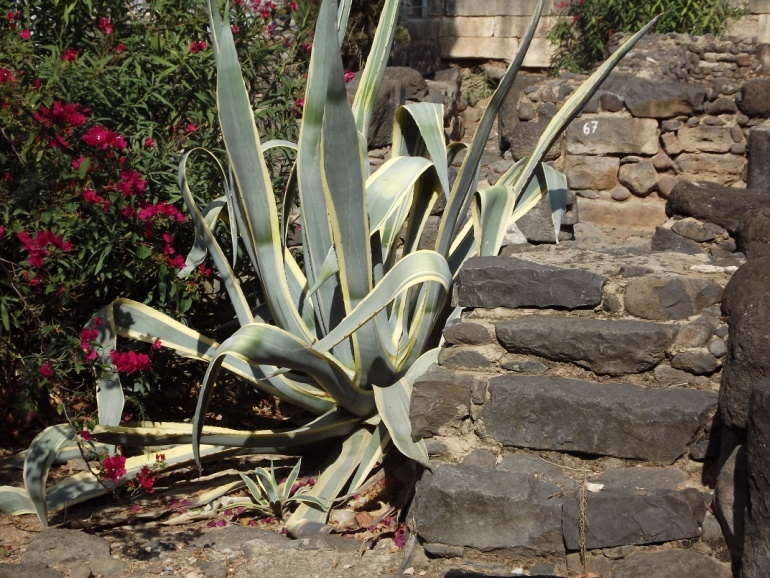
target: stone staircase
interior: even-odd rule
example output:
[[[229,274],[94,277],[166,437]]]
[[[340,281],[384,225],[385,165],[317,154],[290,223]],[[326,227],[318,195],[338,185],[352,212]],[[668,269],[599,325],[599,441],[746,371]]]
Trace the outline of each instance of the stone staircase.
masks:
[[[721,294],[735,267],[705,267],[703,256],[642,251],[627,247],[586,248],[572,242],[556,246],[522,246],[512,255],[470,261],[461,272],[454,299],[467,313],[447,329],[439,363],[415,384],[411,409],[413,429],[426,440],[434,467],[419,483],[410,521],[420,542],[411,559],[416,569],[423,553],[432,558],[451,558],[474,576],[512,575],[682,578],[731,577],[730,554],[711,508],[721,427],[715,416],[727,328],[720,317]]]

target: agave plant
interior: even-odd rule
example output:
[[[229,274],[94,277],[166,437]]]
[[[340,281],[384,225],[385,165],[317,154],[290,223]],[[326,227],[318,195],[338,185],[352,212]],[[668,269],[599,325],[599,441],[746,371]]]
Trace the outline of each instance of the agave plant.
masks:
[[[355,492],[391,447],[429,468],[424,442],[412,435],[408,413],[412,384],[436,359],[443,325],[460,311],[450,307],[448,296],[461,265],[472,256],[497,254],[508,226],[548,194],[557,230],[566,203],[566,177],[542,161],[546,152],[615,65],[653,23],[629,40],[573,94],[542,135],[530,157],[513,165],[493,186],[477,191],[479,162],[495,117],[518,72],[545,4],[539,0],[525,39],[483,115],[472,144],[445,144],[442,106],[428,103],[402,105],[394,119],[392,158],[371,174],[366,149],[368,126],[390,49],[399,1],[386,0],[370,56],[352,106],[347,99],[339,50],[352,0],[323,0],[318,17],[299,142],[260,142],[226,14],[221,16],[214,0],[209,0],[212,43],[216,58],[218,110],[228,157],[222,168],[225,195],[201,210],[196,206],[186,178],[192,150],[180,161],[180,186],[198,235],[187,261],[190,270],[209,257],[216,266],[233,308],[238,329],[221,344],[140,303],[119,299],[97,313],[88,325],[100,333],[94,344],[108,368],[117,337],[155,343],[208,364],[192,424],[150,423],[118,426],[125,398],[115,370],[97,381],[98,421],[91,437],[102,444],[173,445],[165,460],[172,467],[243,447],[290,454],[310,445],[328,447],[328,461],[308,496],[285,524],[294,536],[325,522],[334,497]],[[12,512],[35,512],[46,526],[48,511],[107,491],[84,474],[45,489],[47,471],[60,451],[66,450],[75,434],[67,427],[57,426],[40,433],[25,456],[25,489],[1,488],[0,507]],[[226,369],[267,393],[305,410],[312,417],[299,427],[261,431],[240,431],[204,425],[208,406],[220,370]],[[250,303],[213,231],[219,225],[229,226],[234,259],[239,245],[257,272],[265,298],[264,303]],[[265,152],[276,146],[297,151],[281,211],[277,205]],[[433,250],[417,250],[429,214],[441,195],[447,200]],[[288,209],[298,201],[303,245],[298,259],[286,246]],[[141,456],[127,461],[128,478],[148,461]],[[465,153],[455,181],[450,187],[449,167]]]

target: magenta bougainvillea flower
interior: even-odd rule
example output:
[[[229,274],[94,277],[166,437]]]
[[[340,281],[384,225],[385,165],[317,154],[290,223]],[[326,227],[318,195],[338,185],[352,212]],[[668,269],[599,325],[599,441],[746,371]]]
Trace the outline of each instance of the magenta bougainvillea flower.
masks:
[[[102,17],[99,21],[97,25],[99,29],[103,34],[108,35],[112,34],[113,30],[112,25],[109,19],[110,18]]]
[[[82,139],[87,145],[103,150],[107,149],[111,147],[120,150],[124,149],[128,144],[123,137],[112,131],[108,130],[102,126],[97,125],[90,128],[83,134]]]
[[[105,459],[101,461],[103,472],[103,479],[117,483],[118,483],[122,477],[126,472],[125,464],[126,458],[120,455],[116,455]]]
[[[131,374],[139,371],[143,371],[151,369],[151,362],[148,355],[136,352],[132,350],[121,352],[114,350],[109,354],[115,367],[119,373]]]

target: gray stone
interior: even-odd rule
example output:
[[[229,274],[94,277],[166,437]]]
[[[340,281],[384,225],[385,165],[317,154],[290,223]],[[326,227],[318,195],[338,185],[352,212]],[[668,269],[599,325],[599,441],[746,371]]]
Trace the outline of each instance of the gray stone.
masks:
[[[619,275],[626,278],[639,277],[649,274],[653,272],[650,268],[638,265],[622,265],[620,268]]]
[[[578,269],[568,269],[539,264],[510,257],[481,257],[468,260],[460,272],[457,285],[458,304],[463,307],[481,307],[485,308],[506,307],[513,308],[522,307],[555,308],[573,309],[598,306],[601,302],[602,288],[607,278],[590,272]]]
[[[603,484],[603,488],[597,492],[586,492],[586,547],[590,549],[611,547],[634,544],[648,544],[700,537],[700,524],[705,514],[705,507],[699,492],[693,488],[677,489],[680,479],[673,473],[659,473],[647,468],[631,468],[623,471],[614,470],[591,481]],[[580,546],[579,520],[580,516],[580,494],[579,490],[565,498],[562,522],[565,543],[568,550],[577,550]]]
[[[288,542],[288,538],[274,532],[251,527],[247,527],[232,525],[207,531],[194,539],[191,543],[194,546],[202,548],[210,548],[217,551],[221,551],[225,549],[240,549],[245,543],[256,539],[263,540],[276,540],[282,542]]]
[[[754,211],[747,211],[740,217],[736,235],[736,239],[737,249],[746,255],[746,259],[753,259],[763,257],[770,257],[770,206],[762,207]]]
[[[682,253],[691,255],[706,254],[706,251],[696,242],[679,234],[671,229],[666,227],[658,226],[656,229],[651,241],[651,249],[655,252],[671,252]]]
[[[654,375],[657,382],[662,385],[667,387],[674,386],[681,387],[685,386],[703,389],[718,389],[718,382],[715,382],[704,376],[697,376],[675,368],[665,364],[661,364],[656,367],[654,371]]]
[[[681,115],[688,115],[701,110],[706,96],[706,91],[704,87],[680,83],[666,80],[660,81],[645,79],[639,77],[619,74],[612,74],[603,85],[604,90],[615,92],[623,96],[626,107],[636,118],[646,118],[669,119]]]
[[[427,217],[422,233],[418,242],[418,249],[423,249],[434,250],[441,221],[441,216],[431,215]]]
[[[745,429],[748,412],[749,400],[752,388],[756,382],[770,374],[770,333],[766,322],[770,317],[770,257],[751,259],[735,273],[725,289],[722,305],[722,310],[729,326],[730,337],[728,343],[728,352],[724,360],[720,393],[720,410],[728,426],[740,431]]]
[[[653,155],[658,152],[658,123],[650,119],[637,119],[613,116],[599,116],[595,117],[583,117],[577,122],[570,124],[566,130],[567,152],[576,155],[632,154]]]
[[[538,85],[546,81],[548,77],[544,75],[536,75],[521,73],[517,76],[511,89],[504,100],[502,104],[498,119],[499,148],[501,152],[508,151],[516,140],[513,137],[513,130],[520,124],[519,119],[519,104],[521,100],[522,94],[526,94],[526,90],[536,89]]]
[[[716,321],[706,317],[701,317],[694,321],[680,327],[673,349],[687,349],[704,347],[714,334],[716,327]]]
[[[645,460],[669,465],[687,451],[687,446],[714,410],[717,396],[712,392],[678,389],[648,389],[626,383],[601,384],[557,377],[503,375],[489,380],[490,402],[486,403],[480,415],[485,434],[507,446],[566,452],[577,452]]]
[[[733,141],[731,134],[730,129],[726,127],[716,127],[701,126],[693,128],[683,128],[678,133],[678,138],[683,150],[687,152],[712,152],[723,153],[728,152]]]
[[[517,220],[515,224],[528,241],[534,243],[555,243],[557,239],[557,232],[554,227],[551,203],[547,195],[539,200],[535,206]],[[577,221],[577,206],[574,193],[568,192],[567,207],[562,219],[562,225],[572,224]]]
[[[485,470],[461,466],[443,465],[438,467],[426,486],[421,486],[416,497],[415,518],[417,532],[425,542],[467,547],[482,551],[501,551],[510,555],[549,554],[563,551],[561,532],[561,508],[560,487],[538,479],[529,473]]]
[[[668,119],[670,120],[665,120],[661,122],[661,129],[665,132],[673,132],[677,131],[682,128],[684,124],[681,120],[677,119]]]
[[[767,170],[770,163],[770,126],[759,126],[751,129],[748,136],[747,175],[746,179],[747,187],[761,190],[770,195],[770,171]]]
[[[509,352],[534,355],[557,361],[571,362],[599,374],[618,375],[643,372],[651,369],[665,358],[666,351],[673,341],[677,331],[674,326],[662,324],[628,320],[606,320],[566,317],[527,316],[500,322],[495,325],[498,340]]]
[[[661,134],[661,143],[665,152],[669,155],[674,156],[680,154],[682,151],[682,147],[676,134],[676,133],[670,132]]]
[[[761,207],[770,207],[770,196],[756,189],[741,189],[722,186],[716,183],[701,181],[684,181],[677,183],[666,202],[666,214],[670,217],[675,216],[692,217],[701,221],[713,223],[725,228],[731,233],[735,233],[742,215],[749,210],[755,210]]]
[[[624,164],[620,167],[618,174],[619,181],[629,189],[634,194],[641,197],[647,196],[655,189],[658,179],[658,174],[651,161],[643,161],[638,163]]]
[[[745,445],[740,445],[733,448],[722,465],[717,480],[715,490],[715,497],[713,505],[714,513],[720,524],[727,543],[730,549],[733,559],[737,561],[742,558],[748,503],[749,503]],[[730,434],[723,429],[723,446],[725,446],[724,437]]]
[[[654,167],[657,171],[663,171],[669,169],[673,165],[673,161],[671,159],[666,153],[661,151],[652,158],[652,162]]]
[[[713,356],[708,353],[697,351],[687,351],[674,355],[671,361],[671,366],[695,375],[711,375],[717,368],[717,361]]]
[[[678,182],[678,179],[671,175],[665,174],[660,176],[657,183],[658,195],[662,198],[668,198],[668,197],[675,186]]]
[[[638,552],[634,553],[624,560],[612,573],[612,578],[649,578],[653,576],[657,578],[680,578],[687,576],[694,578],[732,578],[733,574],[729,565],[693,551],[676,549],[653,552]]]
[[[460,546],[456,546],[434,543],[425,543],[424,546],[425,552],[433,557],[442,558],[459,558],[463,556],[464,552],[464,547]]]
[[[11,564],[0,563],[0,578],[64,578],[64,573],[48,567],[44,564],[40,563],[33,563]]]
[[[742,578],[765,578],[770,575],[770,536],[767,531],[770,527],[770,376],[755,384],[752,391],[747,429],[747,466],[749,499],[748,516],[746,525],[744,550],[742,560]]]
[[[707,108],[707,112],[714,115],[725,114],[735,114],[737,111],[737,107],[734,99],[722,96],[710,103]]]
[[[575,155],[566,157],[564,171],[567,175],[569,185],[571,189],[608,190],[614,187],[617,183],[617,175],[620,162],[618,158],[608,157],[580,156]]]
[[[473,370],[483,370],[490,371],[496,367],[481,351],[468,347],[458,346],[447,348],[442,348],[439,354],[438,361],[439,365],[450,368],[467,368]]]
[[[410,418],[414,435],[421,437],[431,437],[438,434],[441,428],[451,424],[458,425],[460,419],[468,413],[471,400],[471,389],[474,378],[458,374],[435,366],[415,381],[410,404]]]
[[[620,202],[628,200],[632,195],[630,191],[626,187],[622,186],[618,186],[612,190],[611,195],[612,199]]]
[[[686,218],[674,222],[671,228],[677,234],[692,240],[698,243],[714,240],[717,234],[712,228],[706,227],[704,223],[692,218]]]
[[[21,562],[49,565],[75,561],[88,561],[100,558],[110,558],[110,543],[106,539],[76,530],[64,529],[47,529],[35,535],[27,546],[26,550],[21,555]]]
[[[603,110],[610,112],[618,112],[624,108],[624,102],[622,96],[611,92],[603,92],[599,98],[599,101]]]
[[[672,320],[685,319],[699,313],[705,308],[720,302],[722,295],[722,287],[715,283],[707,280],[677,276],[646,276],[631,279],[628,283],[624,295],[624,304],[627,311],[637,317],[653,320]]]
[[[745,160],[742,156],[713,153],[682,153],[677,158],[676,162],[679,169],[685,178],[692,179],[700,178],[709,180],[717,184],[728,185],[735,183],[741,180],[745,165]]]
[[[509,360],[502,362],[501,367],[506,370],[518,373],[540,374],[544,373],[547,369],[546,365],[536,360]]]
[[[550,122],[546,120],[536,120],[538,121],[522,122],[517,123],[510,133],[510,149],[513,159],[517,161],[530,155],[542,134]],[[546,153],[544,161],[552,161],[558,159],[561,153],[561,144],[563,137],[559,137]]]
[[[727,352],[727,346],[724,340],[717,338],[708,343],[708,349],[711,354],[718,358],[723,357]]]
[[[447,344],[452,345],[458,344],[465,345],[481,345],[491,343],[492,339],[486,327],[480,324],[465,320],[449,324],[443,331],[444,338]]]
[[[740,93],[740,99],[737,100],[737,104],[742,113],[752,118],[759,117],[765,118],[770,116],[770,78],[755,78],[747,81],[741,88]]]

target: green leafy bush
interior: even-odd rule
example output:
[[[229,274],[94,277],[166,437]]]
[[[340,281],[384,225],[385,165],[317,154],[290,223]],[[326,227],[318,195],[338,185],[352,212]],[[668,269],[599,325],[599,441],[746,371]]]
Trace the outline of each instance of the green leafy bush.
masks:
[[[554,70],[566,69],[576,73],[589,70],[598,62],[607,57],[607,43],[614,32],[634,32],[657,15],[661,15],[656,30],[661,33],[676,32],[695,35],[724,33],[729,24],[729,20],[742,17],[746,11],[744,5],[737,5],[730,0],[654,0],[641,2],[637,0],[565,0],[555,4],[557,23],[550,29],[548,40],[557,47],[552,60]]]
[[[123,295],[187,319],[197,310],[198,320],[216,316],[205,305],[217,296],[206,266],[184,279],[177,278],[195,231],[184,213],[175,173],[182,151],[204,144],[217,150],[222,144],[216,113],[214,58],[205,32],[208,20],[205,4],[197,0],[150,0],[143,2],[27,0],[0,0],[0,260],[0,394],[4,429],[11,430],[36,419],[50,422],[52,409],[65,402],[82,407],[84,394],[93,390],[92,372],[83,370],[95,362],[88,335],[80,330],[95,308]],[[294,139],[297,133],[296,105],[302,93],[310,48],[310,2],[231,4],[233,31],[239,58],[248,63],[247,83],[262,133]],[[210,198],[221,180],[218,169],[201,167],[193,182],[203,198]],[[161,368],[160,353],[148,347],[135,354],[144,356],[136,369]],[[128,378],[128,389],[145,391],[152,375],[137,370]],[[176,364],[153,381],[170,384],[180,365]]]

